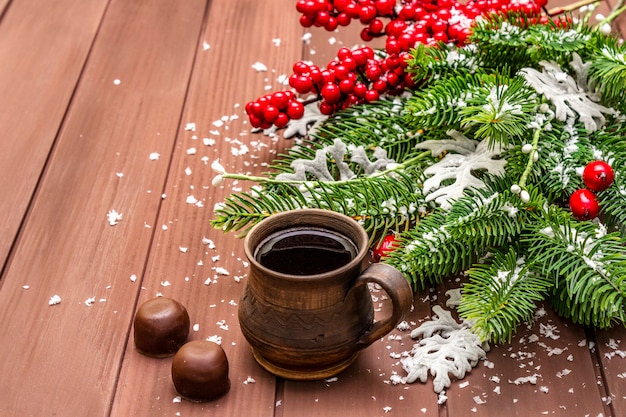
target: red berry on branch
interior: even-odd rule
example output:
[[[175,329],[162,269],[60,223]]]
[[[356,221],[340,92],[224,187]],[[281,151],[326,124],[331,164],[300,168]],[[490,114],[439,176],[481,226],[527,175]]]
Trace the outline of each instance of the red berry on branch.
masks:
[[[584,169],[582,176],[583,181],[586,187],[595,192],[605,191],[614,181],[614,172],[611,166],[607,163],[603,161],[593,161],[587,165]]]
[[[600,207],[598,202],[594,193],[586,189],[579,189],[572,194],[569,201],[569,206],[572,213],[575,218],[582,221],[585,220],[589,220],[597,217],[600,211]]]
[[[301,102],[297,101],[291,101],[288,105],[287,110],[287,114],[290,119],[301,119],[304,114],[305,109],[303,104]]]
[[[341,93],[340,89],[337,85],[332,83],[327,83],[322,89],[320,93],[323,99],[330,104],[338,103],[341,97]]]
[[[374,261],[377,262],[386,257],[398,247],[398,240],[396,236],[392,234],[385,237],[378,247],[374,248],[372,253]]]

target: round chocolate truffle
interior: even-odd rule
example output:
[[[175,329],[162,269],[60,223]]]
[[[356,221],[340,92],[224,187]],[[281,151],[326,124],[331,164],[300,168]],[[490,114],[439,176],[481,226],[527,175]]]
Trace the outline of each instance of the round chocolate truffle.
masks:
[[[195,402],[202,402],[214,400],[226,394],[230,390],[229,369],[228,360],[222,347],[213,342],[205,340],[197,340],[186,343],[174,356],[171,369],[172,380],[177,392],[185,399]]]
[[[145,355],[153,357],[163,357],[172,356],[186,342],[189,333],[190,321],[188,313],[184,306],[175,300],[164,297],[158,297],[142,304],[137,311],[134,321],[134,339],[137,350]]]

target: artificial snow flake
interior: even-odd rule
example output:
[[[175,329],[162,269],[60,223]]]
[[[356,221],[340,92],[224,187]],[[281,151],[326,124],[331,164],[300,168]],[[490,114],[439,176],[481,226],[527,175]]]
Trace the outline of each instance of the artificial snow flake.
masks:
[[[107,214],[107,220],[109,224],[109,225],[113,226],[118,224],[118,222],[122,220],[122,214],[117,212],[118,211],[111,209]]]
[[[585,90],[586,84],[584,64],[576,54],[572,64],[579,74],[578,82],[557,64],[551,61],[541,61],[540,65],[544,68],[541,72],[532,68],[525,68],[520,71],[528,83],[538,92],[546,96],[555,107],[555,117],[562,122],[571,117],[578,117],[588,131],[593,132],[604,126],[606,120],[605,115],[614,114],[615,110],[604,106],[596,102],[596,97],[590,92]]]
[[[423,191],[426,196],[426,202],[434,201],[445,209],[451,209],[452,201],[462,196],[465,190],[469,188],[485,188],[485,182],[473,175],[476,170],[485,170],[493,175],[500,176],[504,174],[505,159],[497,159],[505,149],[498,144],[489,145],[486,140],[478,142],[468,138],[458,131],[451,130],[446,133],[454,140],[429,140],[416,145],[416,149],[429,149],[435,157],[439,155],[445,150],[453,151],[458,153],[448,153],[438,162],[424,170],[424,174],[430,177],[424,182]],[[455,180],[452,184],[441,186],[447,180]]]
[[[61,302],[61,298],[60,296],[55,294],[50,299],[48,303],[50,306],[60,304]]]
[[[438,318],[425,322],[411,333],[412,338],[421,338],[411,351],[409,356],[401,360],[403,368],[408,374],[406,381],[410,383],[417,381],[426,382],[429,374],[434,378],[434,391],[440,393],[451,384],[450,375],[461,379],[476,366],[479,360],[485,357],[488,347],[483,345],[478,335],[471,332],[470,327],[467,323],[457,323],[452,317],[450,312],[444,310],[439,306],[434,306],[433,311]]]
[[[267,66],[260,62],[255,62],[252,66],[253,69],[258,72],[265,72],[268,70]]]

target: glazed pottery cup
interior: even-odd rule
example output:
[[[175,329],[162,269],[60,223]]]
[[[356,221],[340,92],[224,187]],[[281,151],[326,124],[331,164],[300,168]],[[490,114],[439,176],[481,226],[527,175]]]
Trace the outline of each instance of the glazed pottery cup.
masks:
[[[288,379],[301,380],[323,379],[337,374],[353,363],[360,351],[388,333],[402,320],[412,307],[413,293],[408,281],[397,269],[385,264],[373,264],[363,270],[368,252],[368,236],[364,229],[352,218],[332,211],[316,209],[299,209],[270,216],[252,228],[244,240],[245,253],[250,263],[250,273],[239,306],[238,314],[242,332],[251,346],[254,357],[259,364],[271,373]],[[376,321],[368,283],[380,284],[392,301],[392,311],[387,317]]]

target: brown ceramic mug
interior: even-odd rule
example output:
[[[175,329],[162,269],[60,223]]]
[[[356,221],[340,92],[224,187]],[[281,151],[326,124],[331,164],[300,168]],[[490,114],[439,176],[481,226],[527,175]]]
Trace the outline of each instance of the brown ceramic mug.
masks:
[[[258,363],[273,374],[289,379],[308,380],[328,378],[345,369],[356,359],[358,352],[391,331],[411,309],[413,299],[412,289],[403,275],[395,268],[382,264],[373,264],[363,271],[369,240],[366,231],[352,218],[335,212],[317,209],[299,209],[273,215],[253,227],[244,240],[245,253],[250,263],[249,277],[239,305],[239,319],[242,331],[252,348],[253,354]],[[374,311],[368,286],[370,282],[378,284],[387,292],[393,306],[390,316],[374,322]]]

